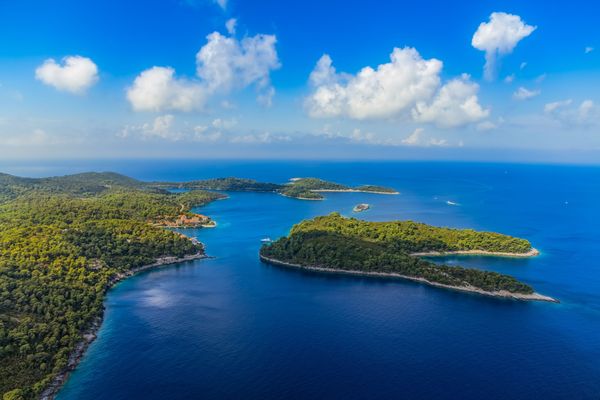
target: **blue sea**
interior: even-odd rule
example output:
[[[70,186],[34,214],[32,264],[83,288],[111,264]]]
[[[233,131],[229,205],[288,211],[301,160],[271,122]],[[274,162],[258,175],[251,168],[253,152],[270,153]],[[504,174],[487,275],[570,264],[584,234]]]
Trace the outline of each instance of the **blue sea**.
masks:
[[[600,399],[600,168],[587,166],[420,162],[261,162],[180,160],[176,161],[111,161],[5,165],[2,170],[31,177],[89,170],[112,170],[147,180],[183,180],[227,176],[282,182],[294,177],[314,176],[350,185],[373,184],[395,187],[400,196],[331,192],[324,201],[302,201],[264,193],[229,193],[230,197],[197,210],[217,220],[218,228],[185,231],[203,241],[211,258],[145,272],[118,284],[107,294],[105,320],[97,338],[58,396],[59,400],[116,399],[490,399]],[[525,238],[541,251],[540,257],[528,259],[477,257],[447,257],[444,262],[510,274],[532,285],[540,293],[560,299],[560,304],[499,300],[406,282],[319,274],[282,269],[261,263],[257,256],[261,238],[284,236],[292,225],[304,219],[337,211],[349,217],[356,203],[369,203],[373,208],[357,216],[374,221],[411,219],[435,225],[496,231]]]

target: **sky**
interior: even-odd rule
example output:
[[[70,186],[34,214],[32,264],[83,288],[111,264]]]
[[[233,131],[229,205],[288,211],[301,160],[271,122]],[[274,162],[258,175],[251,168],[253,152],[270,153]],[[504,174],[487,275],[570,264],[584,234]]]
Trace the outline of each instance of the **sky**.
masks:
[[[133,158],[436,159],[594,163],[600,162],[600,34],[597,24],[600,5],[589,1],[441,1],[417,2],[305,0],[301,2],[222,0],[71,1],[0,1],[0,159]]]

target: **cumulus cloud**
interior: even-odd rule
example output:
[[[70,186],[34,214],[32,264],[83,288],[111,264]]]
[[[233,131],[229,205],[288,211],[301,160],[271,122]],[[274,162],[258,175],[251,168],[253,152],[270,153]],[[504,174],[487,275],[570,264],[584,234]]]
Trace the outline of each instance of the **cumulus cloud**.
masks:
[[[395,48],[391,54],[389,63],[379,65],[376,69],[365,67],[356,76],[337,74],[329,56],[325,55],[319,60],[315,69],[311,74],[310,81],[315,87],[314,93],[307,99],[306,104],[309,114],[314,117],[323,117],[346,116],[357,119],[377,118],[394,116],[407,111],[418,101],[427,100],[434,94],[440,83],[439,73],[442,67],[442,62],[436,59],[424,60],[415,49],[406,47],[402,49]]]
[[[423,102],[418,102],[412,110],[413,117],[416,121],[423,122],[431,122],[442,128],[450,128],[460,126],[479,121],[489,116],[489,109],[482,108],[478,100],[477,93],[480,86],[475,83],[470,81],[470,77],[464,73],[460,78],[454,79],[443,85],[435,96],[430,104]]]
[[[486,79],[491,80],[495,78],[496,74],[496,65],[499,58],[506,54],[511,53],[518,43],[520,41],[531,34],[538,27],[525,24],[518,15],[514,15],[502,12],[495,12],[490,15],[489,21],[480,24],[472,39],[472,46],[479,50],[484,51],[486,62],[484,68],[484,75]]]
[[[530,99],[539,95],[542,92],[539,90],[530,90],[524,87],[519,87],[513,94],[513,98],[517,100],[525,100]]]
[[[389,63],[379,65],[376,69],[365,67],[356,76],[337,74],[328,55],[324,55],[319,61],[315,70],[311,75],[311,81],[317,88],[308,101],[309,112],[311,116],[348,116],[356,119],[379,118],[391,117],[408,111],[417,102],[431,98],[440,83],[439,73],[442,67],[442,62],[436,59],[424,60],[415,49],[409,47],[401,49],[395,48],[391,54]]]
[[[170,110],[189,111],[203,108],[210,97],[216,95],[226,95],[235,90],[240,90],[252,85],[258,89],[258,101],[269,106],[275,92],[270,83],[270,72],[280,67],[275,45],[276,36],[259,34],[252,37],[247,37],[239,41],[232,37],[225,36],[217,32],[207,35],[207,42],[196,54],[196,78],[190,79],[175,78],[175,70],[169,67],[153,67],[142,72],[127,91],[127,97],[135,111],[157,111]]]
[[[256,82],[262,89],[270,86],[270,71],[280,67],[275,46],[276,36],[260,34],[239,41],[234,38],[224,36],[217,32],[207,35],[208,43],[200,49],[196,56],[198,77],[202,78],[211,91],[227,92],[235,88],[245,87]]]
[[[355,75],[337,72],[329,55],[325,54],[318,61],[309,78],[313,91],[305,100],[305,107],[311,117],[347,117],[358,120],[398,117],[411,118],[416,121],[433,123],[441,127],[454,127],[467,124],[487,117],[489,111],[482,108],[478,103],[477,92],[480,86],[470,81],[470,76],[464,75],[441,86],[440,74],[443,63],[436,59],[423,59],[415,48],[406,47],[401,49],[396,47],[391,54],[389,63],[381,64],[377,68],[365,67]]]
[[[62,59],[62,63],[58,63],[53,59],[48,59],[35,70],[35,78],[47,85],[52,86],[59,90],[79,94],[83,93],[98,81],[98,69],[95,63],[91,59],[77,55],[75,56],[68,56]]]
[[[175,77],[175,69],[168,67],[153,67],[144,71],[135,79],[133,84],[127,91],[127,98],[135,111],[159,111],[170,110],[189,111],[202,108],[206,101],[209,94],[205,86],[198,82]]]
[[[508,84],[512,83],[515,79],[515,74],[510,74],[512,75],[509,75],[504,78],[504,82]]]

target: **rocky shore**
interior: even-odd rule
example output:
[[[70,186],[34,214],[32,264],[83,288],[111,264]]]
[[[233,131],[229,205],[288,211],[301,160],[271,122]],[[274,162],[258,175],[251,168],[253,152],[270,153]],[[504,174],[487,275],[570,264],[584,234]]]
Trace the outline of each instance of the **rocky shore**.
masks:
[[[103,323],[103,314],[94,320],[88,330],[83,333],[83,338],[76,346],[72,353],[70,354],[66,368],[58,374],[55,377],[48,387],[41,393],[40,400],[52,400],[56,395],[66,381],[69,375],[77,366],[91,343],[96,339],[98,331]],[[208,258],[202,250],[200,252],[182,257],[168,256],[160,257],[153,263],[149,264],[121,273],[117,274],[109,281],[108,288],[125,279],[143,271],[169,265],[205,258]]]
[[[416,277],[393,273],[386,273],[372,272],[348,270],[334,269],[312,266],[306,266],[282,261],[260,255],[260,259],[267,263],[284,267],[323,273],[342,274],[347,275],[362,276],[380,278],[405,279],[441,288],[477,294],[491,297],[517,300],[524,301],[541,301],[559,303],[557,299],[537,293],[526,294],[503,291],[494,291],[496,292],[487,291],[471,286],[455,286],[432,282],[424,278]]]

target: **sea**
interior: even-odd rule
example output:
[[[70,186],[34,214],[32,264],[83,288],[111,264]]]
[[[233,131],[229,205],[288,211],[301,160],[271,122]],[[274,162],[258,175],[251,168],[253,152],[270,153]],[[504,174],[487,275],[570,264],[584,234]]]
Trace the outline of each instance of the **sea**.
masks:
[[[178,181],[231,176],[283,183],[294,177],[317,177],[349,185],[372,184],[393,187],[401,194],[327,193],[325,201],[302,201],[268,193],[227,193],[230,198],[196,209],[217,221],[215,229],[189,229],[184,232],[202,241],[210,258],[147,271],[117,284],[107,295],[104,322],[91,346],[58,395],[59,400],[179,399],[600,399],[600,166],[440,162],[368,162],[140,160],[41,162],[37,165],[3,162],[1,171],[27,176],[45,176],[93,170],[111,170],[141,179]],[[257,256],[262,239],[284,236],[296,222],[332,212],[372,221],[411,220],[441,226],[494,231],[526,238],[542,253],[537,257],[525,259],[454,255],[440,260],[448,264],[495,271],[511,275],[533,286],[537,292],[559,299],[560,304],[497,299],[432,287],[414,282],[322,274],[284,269],[262,263]],[[355,215],[351,209],[358,203],[370,203],[370,210]]]

